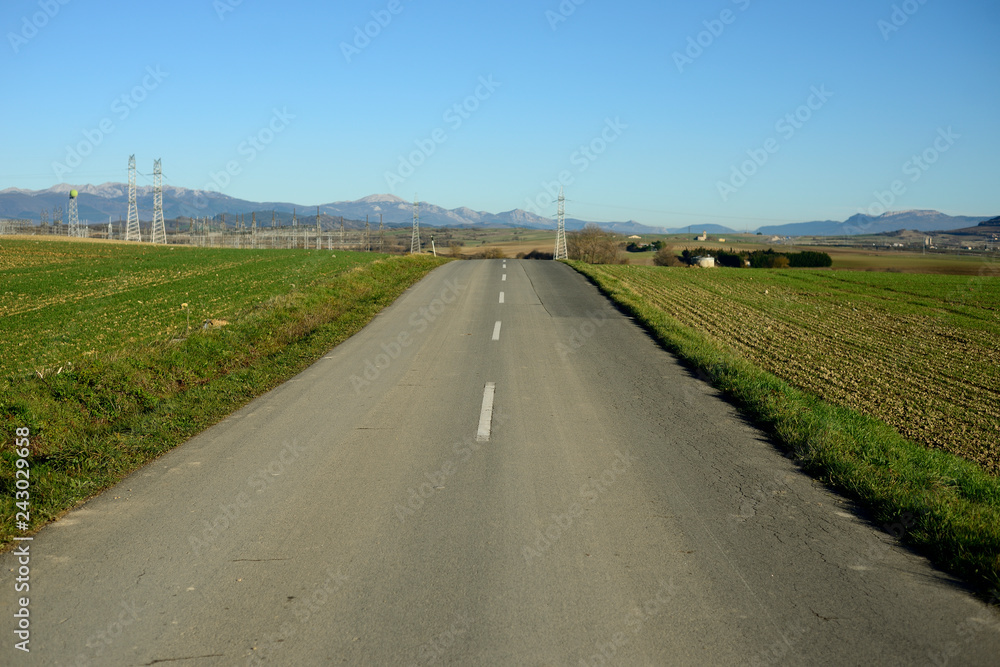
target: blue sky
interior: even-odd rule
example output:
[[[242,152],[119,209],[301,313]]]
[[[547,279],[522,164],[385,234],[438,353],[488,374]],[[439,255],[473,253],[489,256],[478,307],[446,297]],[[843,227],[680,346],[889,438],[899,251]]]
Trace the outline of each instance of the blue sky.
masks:
[[[382,193],[495,212],[527,207],[549,217],[556,209],[547,192],[565,182],[568,216],[593,220],[635,220],[649,225],[683,226],[715,222],[736,228],[818,219],[842,220],[859,212],[931,208],[955,215],[1000,214],[1000,40],[1000,7],[995,0],[845,0],[825,3],[751,0],[664,2],[588,0],[512,0],[502,3],[383,0],[275,3],[256,0],[178,0],[158,3],[117,0],[7,0],[0,9],[0,81],[5,92],[0,150],[0,187],[43,189],[58,183],[125,182],[128,156],[135,153],[141,174],[151,174],[153,159],[162,158],[166,184],[219,190],[235,197],[312,205]]]

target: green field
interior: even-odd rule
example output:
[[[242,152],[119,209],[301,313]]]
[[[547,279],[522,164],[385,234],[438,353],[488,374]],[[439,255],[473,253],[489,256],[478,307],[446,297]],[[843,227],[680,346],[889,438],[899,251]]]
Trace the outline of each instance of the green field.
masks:
[[[197,328],[207,319],[229,320],[244,310],[279,295],[294,293],[350,268],[367,264],[386,256],[366,253],[313,250],[265,250],[211,249],[98,242],[3,240],[0,246],[0,378],[7,383],[36,372],[45,375],[99,353],[109,353],[157,341],[164,342],[183,335],[189,325]]]
[[[604,266],[593,269],[613,277],[682,324],[704,332],[760,367],[824,399],[875,416],[917,443],[951,452],[976,462],[993,475],[1000,470],[1000,278],[837,271],[698,270],[617,266]]]
[[[36,529],[65,510],[121,480],[127,474],[295,375],[361,328],[406,289],[445,261],[427,256],[401,257],[336,251],[203,249],[101,242],[5,240],[0,245],[0,279],[3,283],[0,352],[5,378],[0,385],[0,421],[5,441],[12,442],[15,429],[30,429],[30,530]],[[0,452],[0,512],[11,520],[0,523],[0,549],[15,536],[15,495],[15,452],[5,447]],[[200,325],[206,319],[226,320],[204,330]]]

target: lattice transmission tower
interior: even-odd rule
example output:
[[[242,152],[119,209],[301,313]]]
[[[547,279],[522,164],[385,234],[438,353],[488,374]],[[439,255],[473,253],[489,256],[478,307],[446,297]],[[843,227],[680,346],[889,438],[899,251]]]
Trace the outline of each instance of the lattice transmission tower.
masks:
[[[82,237],[83,235],[79,224],[76,193],[76,190],[71,190],[69,197],[68,212],[68,236],[73,237]]]
[[[568,259],[568,249],[565,230],[565,200],[562,186],[561,186],[558,201],[557,226],[557,236],[555,244],[554,257],[555,260]]]
[[[151,238],[151,242],[166,244],[166,236],[164,219],[163,214],[162,191],[162,174],[161,159],[156,159],[154,163],[153,180],[154,178],[154,205]]]
[[[417,195],[415,195],[413,210],[413,217],[411,241],[411,248],[410,253],[415,254],[420,252],[419,219],[419,207]]]
[[[128,210],[125,233],[125,241],[141,241],[139,222],[136,200],[136,169],[135,154],[129,157],[128,185],[129,191],[128,198],[129,196]]]

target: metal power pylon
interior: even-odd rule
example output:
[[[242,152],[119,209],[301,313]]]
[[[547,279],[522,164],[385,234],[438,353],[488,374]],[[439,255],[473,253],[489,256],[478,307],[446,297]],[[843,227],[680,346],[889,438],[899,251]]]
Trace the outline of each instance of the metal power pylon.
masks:
[[[71,191],[69,198],[68,211],[68,236],[73,237],[82,237],[83,235],[79,224],[77,204],[77,200],[75,196],[75,191]]]
[[[162,177],[161,158],[154,161],[153,181],[154,189],[154,205],[151,235],[151,242],[166,244],[166,239],[165,226],[163,214],[162,191]]]
[[[411,241],[411,248],[410,253],[413,254],[421,252],[420,251],[419,220],[419,208],[417,196],[415,195],[413,210],[413,217]]]
[[[128,181],[129,197],[128,210],[125,234],[125,241],[141,241],[139,222],[136,199],[136,168],[135,155],[133,154],[129,159]]]
[[[555,260],[564,259],[568,259],[568,250],[565,229],[565,200],[562,186],[561,186],[558,201],[557,230],[557,236],[555,244],[554,257]]]

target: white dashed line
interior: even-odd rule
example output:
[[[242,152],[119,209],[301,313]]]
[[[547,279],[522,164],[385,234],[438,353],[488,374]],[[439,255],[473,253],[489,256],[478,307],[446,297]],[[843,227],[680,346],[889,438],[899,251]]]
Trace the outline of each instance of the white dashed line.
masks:
[[[502,281],[506,281],[507,279],[507,275],[505,274],[503,274],[502,279]]]
[[[495,383],[489,381],[485,386],[477,437],[477,441],[482,442],[488,441],[490,437],[494,397],[495,391]]]
[[[504,299],[504,292],[500,292],[499,297],[499,303],[502,304],[505,302]]]
[[[500,321],[496,321],[494,329],[492,339],[494,341],[498,341],[500,337],[501,323]]]

